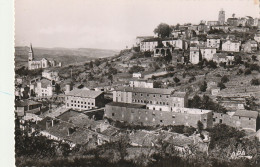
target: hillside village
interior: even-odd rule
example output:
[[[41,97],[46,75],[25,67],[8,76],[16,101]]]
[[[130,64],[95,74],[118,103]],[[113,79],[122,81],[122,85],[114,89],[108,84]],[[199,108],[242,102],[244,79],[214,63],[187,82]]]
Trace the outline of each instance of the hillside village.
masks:
[[[226,158],[226,162],[231,164],[237,162],[253,165],[260,162],[260,145],[260,49],[260,19],[248,16],[236,19],[235,15],[226,19],[225,11],[221,10],[217,21],[202,21],[197,24],[169,25],[165,23],[159,24],[154,30],[155,36],[137,36],[136,41],[130,49],[124,49],[114,56],[87,60],[80,64],[48,63],[46,58],[35,62],[33,48],[29,46],[28,57],[28,67],[23,66],[16,70],[15,85],[16,143],[17,143],[16,156],[36,156],[51,157],[58,155],[61,159],[68,156],[83,157],[96,156],[100,154],[100,158],[107,158],[106,163],[113,163],[124,160],[143,166],[155,164],[158,157],[163,158],[174,156],[192,160],[199,165],[209,163],[207,159],[215,159],[220,161]],[[20,147],[29,147],[28,143],[22,140],[23,135],[29,141],[34,142],[33,138],[43,137],[44,146],[48,155],[43,155],[42,151],[31,149],[21,153]],[[48,153],[53,153],[54,147],[58,151],[53,155]],[[144,161],[140,160],[142,156],[146,157]],[[197,162],[198,156],[202,158]],[[52,144],[46,144],[45,140]]]

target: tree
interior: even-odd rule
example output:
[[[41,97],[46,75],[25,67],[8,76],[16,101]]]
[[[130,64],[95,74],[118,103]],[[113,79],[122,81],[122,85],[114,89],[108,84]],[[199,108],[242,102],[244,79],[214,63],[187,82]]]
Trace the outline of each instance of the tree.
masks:
[[[162,82],[160,81],[155,81],[154,84],[154,88],[161,88]]]
[[[207,82],[205,80],[202,85],[200,87],[200,91],[205,92],[207,88]]]
[[[197,128],[199,132],[199,133],[203,130],[204,126],[202,122],[199,120],[197,123]]]
[[[124,160],[124,158],[128,155],[127,150],[127,149],[129,145],[130,140],[127,134],[121,134],[116,142],[114,143],[116,148],[120,155],[120,160]]]
[[[93,67],[93,63],[94,62],[90,61],[89,66],[90,69],[94,68]]]
[[[251,81],[251,85],[256,85],[254,86],[260,85],[260,83],[259,79],[252,79]]]
[[[253,55],[252,56],[252,60],[254,61],[258,61],[257,58],[257,56]]]
[[[109,74],[110,74],[114,75],[117,74],[117,69],[112,67],[111,66],[108,70]]]
[[[211,60],[207,62],[207,66],[210,68],[217,68],[217,63],[212,60]]]
[[[134,66],[130,68],[129,73],[132,74],[138,72],[140,72],[144,71],[144,68],[140,66]]]
[[[60,85],[57,83],[55,85],[55,90],[56,94],[59,94],[61,91]]]
[[[237,75],[240,75],[244,73],[245,72],[241,69],[240,68],[237,72]]]
[[[224,75],[221,79],[221,82],[224,83],[228,82],[229,80],[228,76]]]
[[[173,79],[175,83],[179,83],[180,82],[179,78],[176,77]]]
[[[247,75],[251,74],[251,70],[250,69],[246,69],[244,72],[245,75]]]
[[[242,58],[240,55],[236,55],[234,58],[234,64],[238,64],[236,65],[241,64],[243,63]]]
[[[165,37],[169,37],[173,30],[168,24],[162,23],[158,25],[157,28],[154,29],[154,33],[158,35],[158,37],[165,38]]]
[[[217,86],[218,88],[219,86],[220,90],[225,89],[227,87],[223,84],[225,83],[219,82]]]
[[[101,63],[102,62],[98,59],[96,59],[94,63],[95,63],[96,66],[99,66]]]

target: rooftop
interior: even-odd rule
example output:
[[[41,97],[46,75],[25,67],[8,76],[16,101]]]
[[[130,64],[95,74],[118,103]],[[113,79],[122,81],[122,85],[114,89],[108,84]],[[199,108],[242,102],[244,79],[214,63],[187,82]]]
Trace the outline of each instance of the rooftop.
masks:
[[[139,104],[125,103],[116,102],[112,102],[105,105],[112,106],[124,107],[129,108],[145,108],[146,105]]]
[[[24,99],[25,100],[15,101],[15,106],[18,107],[22,107],[30,105],[37,105],[41,104],[41,103],[30,100]]]
[[[132,92],[140,93],[144,93],[159,94],[168,94],[168,95],[172,94],[172,92],[176,89],[170,89],[154,88],[145,88],[133,87],[135,88],[131,87],[121,87],[115,90],[119,91]]]
[[[75,96],[80,97],[91,98],[95,98],[102,94],[104,92],[100,91],[87,90],[81,89],[75,89],[66,94],[66,96]]]
[[[246,110],[237,110],[234,115],[235,116],[246,117],[251,118],[255,118],[255,120],[258,116],[260,114],[256,111]]]

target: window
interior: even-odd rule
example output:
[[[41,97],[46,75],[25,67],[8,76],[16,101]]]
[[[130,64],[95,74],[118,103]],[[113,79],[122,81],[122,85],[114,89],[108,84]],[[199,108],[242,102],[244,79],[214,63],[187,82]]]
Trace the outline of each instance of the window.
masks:
[[[163,102],[163,105],[165,105],[165,102]]]
[[[175,118],[175,115],[172,115],[172,118]]]
[[[158,109],[161,111],[162,111],[162,108]]]
[[[80,101],[77,102],[80,103]]]
[[[73,104],[70,105],[73,106]]]
[[[155,97],[155,95],[152,96]]]
[[[251,120],[251,118],[248,119]]]
[[[166,97],[167,98],[169,98],[168,94]]]
[[[153,107],[153,110],[155,110],[155,107]]]
[[[94,103],[91,104],[94,105]]]
[[[67,103],[67,106],[69,106],[69,103]]]
[[[88,102],[88,105],[90,105],[90,102]]]
[[[86,106],[85,107],[86,109]]]
[[[168,101],[166,104],[167,105],[169,105]]]
[[[81,108],[83,108],[83,105],[81,105]]]
[[[77,106],[80,107],[80,105]]]
[[[162,97],[162,95],[159,96]]]
[[[116,114],[112,113],[112,117],[113,116]]]
[[[146,95],[149,96],[149,94]]]
[[[140,95],[143,96],[142,92]]]
[[[76,101],[73,102],[76,103]]]
[[[155,112],[153,112],[152,115],[155,116]]]
[[[222,119],[219,119],[219,123],[222,123]]]
[[[73,103],[73,100],[70,101]]]
[[[82,104],[83,104],[82,100],[81,103]]]
[[[213,120],[214,123],[216,121],[214,117]]]
[[[160,120],[161,124],[163,121],[164,120]]]
[[[86,104],[86,103],[87,102],[83,103]]]

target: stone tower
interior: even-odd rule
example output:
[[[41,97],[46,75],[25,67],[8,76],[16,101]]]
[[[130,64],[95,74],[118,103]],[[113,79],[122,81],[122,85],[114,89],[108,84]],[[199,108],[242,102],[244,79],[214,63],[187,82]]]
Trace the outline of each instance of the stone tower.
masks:
[[[222,8],[220,12],[219,10],[219,14],[218,19],[220,25],[224,25],[225,21],[225,12]]]
[[[34,55],[32,47],[32,44],[30,44],[28,57],[28,61],[33,61],[34,59]]]

